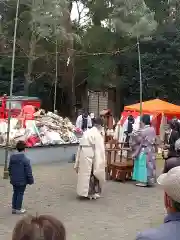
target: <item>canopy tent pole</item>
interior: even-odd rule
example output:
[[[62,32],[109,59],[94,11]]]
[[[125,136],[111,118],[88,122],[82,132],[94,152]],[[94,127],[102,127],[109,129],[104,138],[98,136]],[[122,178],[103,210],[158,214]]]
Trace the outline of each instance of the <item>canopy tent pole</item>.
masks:
[[[9,148],[10,132],[10,128],[11,112],[11,108],[13,93],[14,75],[14,68],[15,58],[16,42],[17,28],[18,18],[19,10],[20,0],[17,0],[16,9],[15,23],[14,28],[13,46],[12,57],[11,74],[10,91],[9,97],[10,95],[8,110],[8,119],[7,134],[6,145],[5,154],[4,171],[3,177],[4,179],[8,179],[9,174],[8,171],[8,158]]]
[[[139,79],[140,83],[139,81],[140,93],[140,118],[142,115],[142,100],[143,96],[142,81],[142,69],[141,62],[141,58],[140,45],[139,38],[137,35],[137,44],[138,56],[139,70]]]

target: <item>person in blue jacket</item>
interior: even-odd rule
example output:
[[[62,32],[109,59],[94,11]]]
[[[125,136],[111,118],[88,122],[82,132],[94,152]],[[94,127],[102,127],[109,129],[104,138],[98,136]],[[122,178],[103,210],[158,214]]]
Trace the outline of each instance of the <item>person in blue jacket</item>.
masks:
[[[26,210],[22,208],[22,205],[24,193],[27,185],[32,185],[34,182],[30,160],[26,157],[25,152],[25,150],[26,146],[24,141],[19,141],[16,146],[16,148],[17,152],[11,155],[10,158],[9,165],[9,169],[10,183],[12,184],[13,188],[12,207],[12,214],[23,214],[27,211]]]

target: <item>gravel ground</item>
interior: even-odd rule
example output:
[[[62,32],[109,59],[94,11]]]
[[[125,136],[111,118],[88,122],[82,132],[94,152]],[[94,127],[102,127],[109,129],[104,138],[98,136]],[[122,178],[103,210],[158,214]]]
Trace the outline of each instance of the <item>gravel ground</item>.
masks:
[[[108,181],[104,188],[103,197],[96,201],[83,201],[76,198],[76,176],[72,164],[68,163],[59,165],[55,164],[38,166],[33,167],[36,184],[31,187],[28,187],[25,197],[24,204],[29,213],[36,214],[34,213],[52,214],[64,222],[67,230],[67,240],[90,240],[94,239],[113,240],[120,240],[118,239],[130,240],[135,239],[136,232],[151,227],[149,226],[157,225],[162,221],[164,213],[163,203],[163,193],[157,187],[148,189],[135,187],[132,183],[123,183]],[[11,187],[8,180],[1,180],[0,185],[0,201],[1,205],[0,218],[0,235],[1,239],[11,239],[12,229],[20,216],[11,215]]]

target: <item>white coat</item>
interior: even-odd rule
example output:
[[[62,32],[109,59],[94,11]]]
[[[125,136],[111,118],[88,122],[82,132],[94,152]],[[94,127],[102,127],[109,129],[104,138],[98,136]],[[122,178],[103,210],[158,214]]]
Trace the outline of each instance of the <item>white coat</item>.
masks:
[[[82,123],[83,119],[82,115],[79,115],[76,121],[76,128],[77,128],[81,129],[82,127]],[[92,126],[92,121],[90,116],[88,116],[87,119],[87,128],[91,128]]]
[[[92,168],[93,166],[93,173],[95,177],[99,180],[100,187],[102,188],[102,186],[105,181],[105,167],[106,163],[105,156],[105,148],[103,136],[101,135],[101,131],[99,130],[95,127],[92,128],[87,130],[84,134],[80,142],[80,143],[76,157],[75,166],[73,167],[78,168],[77,194],[80,196],[87,197],[88,195],[89,189],[89,185]]]

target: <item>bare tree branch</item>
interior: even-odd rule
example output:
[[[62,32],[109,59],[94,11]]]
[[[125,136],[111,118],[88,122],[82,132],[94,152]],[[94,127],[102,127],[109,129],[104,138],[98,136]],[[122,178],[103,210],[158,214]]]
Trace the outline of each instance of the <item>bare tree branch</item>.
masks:
[[[75,0],[78,14],[78,22],[77,20],[78,25],[79,25],[82,19],[88,14],[85,14],[85,16],[82,16],[83,11],[85,10],[85,5],[80,11],[79,2],[78,0]]]

